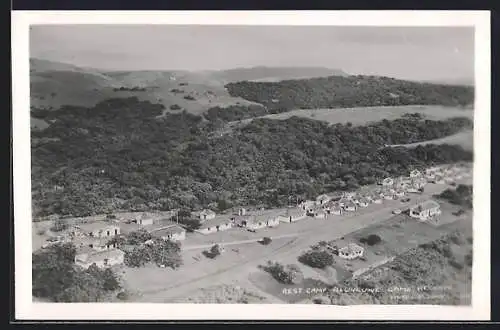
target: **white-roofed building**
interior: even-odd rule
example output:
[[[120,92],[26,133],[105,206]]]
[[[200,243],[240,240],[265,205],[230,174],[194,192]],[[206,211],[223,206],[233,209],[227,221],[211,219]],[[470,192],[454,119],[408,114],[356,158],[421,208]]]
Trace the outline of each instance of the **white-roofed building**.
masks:
[[[442,213],[441,212],[439,203],[433,200],[429,200],[422,203],[416,205],[410,208],[409,215],[414,218],[424,221],[431,219],[433,217],[437,216]]]

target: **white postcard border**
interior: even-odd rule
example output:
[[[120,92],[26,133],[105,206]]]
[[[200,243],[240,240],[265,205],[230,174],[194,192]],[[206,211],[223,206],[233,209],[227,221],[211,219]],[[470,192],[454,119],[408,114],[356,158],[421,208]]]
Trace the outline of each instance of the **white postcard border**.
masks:
[[[319,11],[215,12],[191,11],[187,12],[81,11],[13,11],[12,16],[13,163],[14,185],[15,285],[15,318],[21,320],[179,320],[185,319],[218,320],[289,320],[488,320],[490,316],[490,108],[490,11]],[[475,26],[475,77],[476,87],[474,145],[474,252],[472,295],[472,307],[400,305],[396,306],[380,305],[346,306],[304,305],[169,304],[129,303],[67,304],[33,303],[31,291],[31,191],[29,67],[29,26],[36,24],[166,24],[231,25],[328,25],[351,26]]]

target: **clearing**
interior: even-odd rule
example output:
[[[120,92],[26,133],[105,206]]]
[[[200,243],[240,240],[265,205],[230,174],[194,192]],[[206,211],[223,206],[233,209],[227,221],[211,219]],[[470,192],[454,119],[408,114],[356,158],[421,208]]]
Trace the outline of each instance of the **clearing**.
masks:
[[[390,147],[397,147],[402,146],[410,148],[415,147],[419,145],[434,144],[454,144],[462,146],[466,150],[473,151],[473,140],[474,142],[473,135],[473,130],[467,130],[462,132],[442,138],[409,144],[399,145],[390,145]]]
[[[404,113],[422,113],[427,119],[440,120],[455,117],[466,117],[473,120],[474,111],[471,109],[452,107],[423,105],[412,105],[410,106],[392,106],[370,107],[348,108],[312,109],[300,109],[277,114],[272,114],[256,118],[264,118],[284,120],[294,116],[303,117],[327,122],[331,124],[337,124],[335,123],[345,124],[349,122],[355,125],[365,125],[366,123],[379,121],[384,119],[393,120],[400,118]],[[241,122],[248,122],[253,119],[248,119]]]

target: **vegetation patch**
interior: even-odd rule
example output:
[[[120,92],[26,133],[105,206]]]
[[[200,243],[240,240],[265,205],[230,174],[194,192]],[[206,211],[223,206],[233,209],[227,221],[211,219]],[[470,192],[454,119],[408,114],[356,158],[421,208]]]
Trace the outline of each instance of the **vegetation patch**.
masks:
[[[169,107],[170,109],[171,110],[175,110],[173,111],[177,110],[181,110],[183,108],[181,107],[177,104],[174,104]]]
[[[120,91],[146,91],[146,89],[145,87],[141,87],[135,86],[135,87],[128,88],[130,87],[125,87],[113,88],[113,91],[117,92]]]
[[[269,245],[272,241],[273,240],[269,237],[266,237],[262,238],[259,242],[260,244],[265,245]]]
[[[385,177],[406,174],[411,167],[471,160],[472,153],[451,145],[427,145],[414,148],[384,148],[384,144],[405,143],[432,138],[452,132],[470,124],[469,120],[457,119],[438,121],[404,118],[393,121],[382,121],[364,126],[332,125],[309,119],[294,117],[284,120],[256,119],[244,127],[235,128],[230,134],[214,137],[213,133],[221,128],[219,120],[209,121],[183,111],[163,115],[164,106],[139,100],[133,97],[104,101],[91,108],[67,106],[40,114],[53,123],[44,130],[32,132],[33,139],[46,139],[46,143],[33,145],[32,152],[33,167],[38,169],[32,185],[35,218],[52,214],[82,216],[113,212],[117,210],[128,211],[217,208],[219,200],[223,200],[232,205],[245,204],[281,207],[288,205],[290,196],[311,199],[321,192],[345,190],[376,182]],[[54,185],[63,186],[65,190],[53,190]]]
[[[464,185],[460,184],[454,189],[447,189],[440,194],[435,197],[449,202],[452,204],[459,205],[467,208],[472,210],[473,204],[473,189],[472,185]]]
[[[371,234],[366,237],[362,237],[359,241],[370,246],[376,245],[382,241],[381,237],[375,234]]]
[[[474,103],[474,88],[467,86],[452,86],[439,84],[421,83],[402,80],[385,77],[355,75],[357,76],[335,76],[307,79],[288,80],[276,82],[255,82],[245,81],[230,83],[225,86],[232,97],[240,97],[250,101],[262,104],[269,109],[276,109],[282,112],[297,109],[332,108],[339,108],[373,106],[389,106],[419,104],[441,105],[454,106],[458,105],[463,106]]]
[[[471,250],[466,240],[460,240],[461,245],[456,246],[457,237],[462,234],[455,232],[445,235],[436,240],[411,249],[397,257],[391,262],[367,272],[356,278],[346,279],[328,292],[333,304],[343,305],[352,303],[361,304],[444,304],[456,305],[470,303],[470,285],[450,285],[456,279],[470,278],[472,262]],[[463,258],[461,252],[464,248],[468,251]]]
[[[272,275],[278,282],[285,284],[297,284],[301,283],[304,279],[303,273],[297,265],[291,264],[287,265],[283,265],[277,262],[268,261],[268,263],[264,266],[260,266],[260,268]]]
[[[208,258],[213,259],[214,259],[222,254],[224,250],[223,247],[218,244],[214,244],[207,252],[207,250],[203,251],[203,255]]]
[[[154,239],[147,243],[136,246],[130,251],[125,252],[124,264],[130,267],[141,267],[148,263],[153,263],[160,267],[169,267],[173,269],[180,267],[183,263],[181,253],[180,243],[161,239]]]
[[[86,269],[76,266],[74,262],[76,251],[75,247],[71,244],[53,245],[46,250],[32,254],[32,292],[35,297],[44,298],[56,302],[96,302],[104,300],[110,294],[120,288],[119,278],[110,268],[102,269],[98,268],[95,264]]]
[[[319,251],[311,250],[299,256],[298,260],[302,263],[311,267],[323,269],[328,266],[332,266],[334,263],[334,259],[332,255],[326,251]]]
[[[266,108],[259,106],[254,105],[250,106],[232,105],[227,107],[215,107],[208,109],[204,116],[207,119],[211,121],[220,120],[227,122],[235,121],[258,117],[268,114]]]

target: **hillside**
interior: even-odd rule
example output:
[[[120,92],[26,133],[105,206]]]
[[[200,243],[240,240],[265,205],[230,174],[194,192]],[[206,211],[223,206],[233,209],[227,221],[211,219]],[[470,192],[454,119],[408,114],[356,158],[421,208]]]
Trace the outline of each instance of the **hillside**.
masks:
[[[348,74],[340,70],[318,67],[273,67],[257,66],[259,67],[245,68],[239,68],[221,71],[216,71],[211,73],[212,77],[217,80],[226,83],[244,81],[277,81],[293,79],[305,79],[319,77],[334,76],[347,76]]]
[[[425,83],[421,83],[376,76],[339,76],[294,80],[286,80],[278,82],[253,82],[247,81],[227,84],[226,87],[232,97],[241,97],[253,102],[259,103],[266,107],[273,113],[284,112],[297,109],[336,108],[343,108],[377,106],[421,105],[465,106],[474,102],[474,88],[465,86],[455,86]]]
[[[34,59],[30,59],[30,80],[31,108],[35,110],[40,109],[57,109],[65,105],[91,107],[107,99],[121,97],[136,97],[141,100],[164,104],[166,112],[170,112],[171,107],[186,110],[193,113],[200,113],[214,106],[223,106],[235,104],[250,105],[254,103],[237,97],[231,97],[224,87],[224,83],[208,74],[183,71],[128,71],[102,72],[98,70],[78,67],[73,65]]]
[[[473,249],[472,226],[468,225],[446,235],[437,240],[423,244],[399,256],[392,262],[364,274],[360,278],[346,280],[328,293],[332,304],[338,305],[359,304],[409,304],[460,305],[471,303],[471,288]],[[343,288],[353,291],[359,291],[347,294],[342,293]]]
[[[34,59],[30,59],[30,86],[31,108],[58,108],[64,105],[72,105],[91,106],[98,102],[111,96],[113,87],[119,84],[109,77],[95,70],[81,68],[72,65],[41,60]]]
[[[101,71],[89,68],[82,68],[74,65],[30,58],[31,105],[32,109],[57,109],[65,105],[90,107],[109,98],[124,97],[137,97],[141,100],[164,104],[166,112],[184,109],[192,113],[199,114],[213,107],[240,106],[250,106],[256,103],[237,97],[231,96],[223,86],[227,83],[245,80],[280,80],[294,78],[305,78],[335,74],[346,75],[341,71],[323,68],[273,68],[263,67],[247,68],[219,71],[194,72],[186,71]]]
[[[455,118],[437,121],[411,116],[391,121],[386,120],[362,126],[332,125],[318,121],[295,117],[284,120],[258,119],[223,136],[213,137],[217,124],[187,112],[167,115],[159,120],[165,106],[133,98],[108,99],[92,108],[66,107],[60,110],[40,112],[44,120],[55,122],[44,130],[32,133],[33,212],[35,216],[47,214],[84,215],[120,210],[168,210],[174,208],[198,209],[204,207],[223,208],[232,205],[253,205],[286,206],[290,195],[298,195],[310,198],[326,190],[351,189],[360,185],[373,183],[385,176],[405,173],[410,167],[433,163],[444,163],[472,159],[472,153],[451,145],[428,145],[415,148],[380,148],[386,144],[404,144],[445,137],[473,125],[468,118]]]

